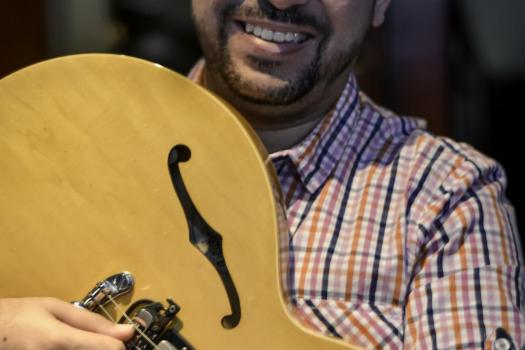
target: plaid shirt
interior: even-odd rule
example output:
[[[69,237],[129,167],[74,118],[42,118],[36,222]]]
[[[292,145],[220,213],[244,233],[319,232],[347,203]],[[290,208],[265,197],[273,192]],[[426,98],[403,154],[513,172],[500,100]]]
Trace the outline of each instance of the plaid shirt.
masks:
[[[511,207],[504,197],[506,178],[499,165],[467,145],[431,135],[417,119],[397,116],[376,106],[359,92],[355,79],[351,76],[336,106],[302,142],[292,148],[271,154],[280,181],[287,210],[289,234],[281,248],[287,263],[282,275],[291,312],[307,327],[367,349],[434,348],[444,349],[473,348],[485,349],[512,344],[517,348],[525,347],[525,278],[524,261]],[[204,64],[200,62],[189,76],[199,82]]]

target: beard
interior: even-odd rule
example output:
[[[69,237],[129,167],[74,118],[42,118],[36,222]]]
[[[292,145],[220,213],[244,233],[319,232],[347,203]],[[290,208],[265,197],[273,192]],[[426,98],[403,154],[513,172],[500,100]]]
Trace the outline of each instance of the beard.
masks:
[[[300,8],[294,7],[284,10],[279,10],[262,0],[257,7],[242,6],[231,4],[218,9],[215,14],[220,25],[218,29],[218,40],[212,40],[213,36],[205,29],[209,26],[203,21],[195,20],[196,25],[204,52],[208,70],[218,73],[220,77],[235,94],[251,102],[268,105],[289,105],[303,98],[318,85],[327,86],[333,83],[355,60],[367,31],[354,40],[342,49],[328,57],[325,52],[332,35],[332,28],[328,22],[303,12]],[[266,59],[252,55],[246,57],[259,72],[278,78],[281,82],[275,86],[266,86],[262,87],[255,81],[246,79],[236,68],[228,48],[228,34],[227,23],[232,23],[232,18],[237,15],[255,19],[262,19],[298,25],[307,25],[315,29],[320,35],[321,39],[311,60],[305,65],[297,70],[294,76],[285,79],[277,77],[273,73],[282,63],[278,61]]]

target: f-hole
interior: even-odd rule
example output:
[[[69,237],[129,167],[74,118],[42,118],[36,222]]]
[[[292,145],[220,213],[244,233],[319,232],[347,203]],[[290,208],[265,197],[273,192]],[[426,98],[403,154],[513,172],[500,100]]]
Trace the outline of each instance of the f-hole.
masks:
[[[171,179],[176,193],[183,208],[188,225],[190,242],[204,255],[213,266],[219,275],[226,291],[229,301],[231,310],[231,314],[223,317],[221,321],[222,326],[227,329],[231,329],[235,327],[239,324],[241,316],[240,300],[235,286],[228,269],[226,261],[223,254],[222,243],[222,236],[211,227],[204,219],[195,206],[186,188],[180,172],[179,163],[190,161],[191,155],[191,151],[186,145],[176,145],[171,150],[168,157],[168,166]]]

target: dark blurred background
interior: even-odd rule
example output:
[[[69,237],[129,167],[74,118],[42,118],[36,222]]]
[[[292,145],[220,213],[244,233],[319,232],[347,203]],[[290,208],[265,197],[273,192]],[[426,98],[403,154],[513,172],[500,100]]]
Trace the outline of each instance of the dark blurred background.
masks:
[[[469,143],[500,162],[507,171],[509,182],[507,193],[515,208],[524,243],[525,217],[525,185],[519,174],[525,151],[520,139],[525,136],[521,119],[524,115],[521,98],[525,97],[525,0],[496,1],[492,0],[393,0],[384,26],[371,32],[357,67],[361,87],[376,101],[401,114],[423,117],[432,132]],[[92,52],[116,52],[146,58],[185,74],[200,55],[199,48],[190,18],[190,0],[0,0],[0,77],[30,64],[49,58],[73,53]]]

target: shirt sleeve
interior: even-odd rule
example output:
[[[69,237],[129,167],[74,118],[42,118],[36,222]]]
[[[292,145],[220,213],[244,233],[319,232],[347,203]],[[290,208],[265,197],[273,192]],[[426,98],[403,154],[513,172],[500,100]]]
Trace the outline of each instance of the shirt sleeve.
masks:
[[[427,197],[416,217],[409,220],[420,251],[413,252],[416,257],[406,298],[404,344],[406,349],[419,349],[423,348],[444,349],[470,348],[481,349],[525,349],[525,298],[523,254],[516,227],[513,210],[504,195],[506,181],[503,170],[494,162],[476,153],[473,157],[463,156],[446,160],[454,165],[437,189],[426,189]]]

